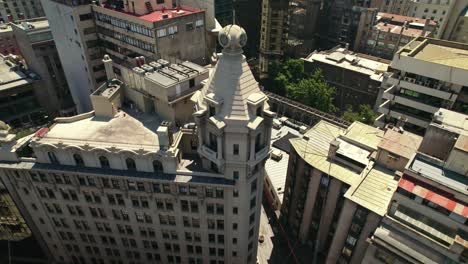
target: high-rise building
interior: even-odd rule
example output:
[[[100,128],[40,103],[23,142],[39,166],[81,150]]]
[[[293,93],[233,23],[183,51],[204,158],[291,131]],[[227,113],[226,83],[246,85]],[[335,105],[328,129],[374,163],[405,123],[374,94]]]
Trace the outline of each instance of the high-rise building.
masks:
[[[262,12],[260,46],[260,59],[259,64],[260,74],[260,78],[268,77],[269,67],[274,63],[278,63],[283,58],[286,41],[288,36],[289,24],[289,1],[285,0],[263,0],[262,7]]]
[[[44,17],[44,11],[41,5],[41,1],[39,0],[17,1],[19,0],[0,0],[0,21],[6,22],[10,22],[27,19],[40,17]]]
[[[281,220],[292,240],[291,243],[299,248],[303,247],[309,254],[305,256],[308,260],[314,259],[329,263],[361,263],[368,245],[368,239],[384,217],[398,182],[395,178],[395,171],[403,169],[422,141],[419,136],[396,129],[389,129],[385,131],[357,122],[347,128],[339,127],[322,120],[300,138],[291,139],[291,151],[281,213]]]
[[[173,81],[185,75],[183,81],[174,90],[185,89],[194,81],[199,86],[196,74],[180,65],[168,66],[167,71],[158,70],[152,73],[167,76],[157,80],[162,83],[154,86],[138,85],[139,91],[112,77],[114,73],[111,59],[106,56],[104,63],[109,80],[91,95],[94,111],[76,116],[57,119],[51,127],[41,129],[28,140],[17,141],[10,135],[0,148],[0,176],[35,236],[48,254],[50,262],[67,263],[130,263],[134,262],[191,263],[255,263],[257,247],[265,160],[270,154],[270,136],[273,113],[269,111],[266,95],[262,93],[241,52],[247,38],[242,28],[230,25],[221,30],[219,40],[224,49],[203,88],[191,97],[195,107],[196,130],[193,124],[180,128],[174,126],[174,120],[162,120],[158,114],[142,107],[144,102],[130,101],[124,96],[131,90],[135,93],[149,89],[154,93],[159,92],[153,89],[168,89],[173,92]]]
[[[41,93],[47,94],[48,103],[44,106],[50,115],[55,116],[68,116],[76,114],[75,106],[73,102],[65,75],[48,22],[45,18],[24,21],[21,23],[11,25],[21,53],[29,68],[41,77],[42,83],[42,88]]]
[[[468,155],[466,136],[467,132],[466,115],[444,109],[440,109],[427,129],[419,150],[410,160],[404,170],[400,172],[397,190],[393,195],[391,204],[387,215],[383,218],[382,222],[369,240],[370,244],[366,253],[363,263],[467,263],[468,241],[466,221],[468,217],[467,194],[467,183],[466,178]]]
[[[262,0],[237,0],[234,2],[235,16],[235,22],[245,29],[249,39],[244,49],[244,53],[248,59],[253,58],[259,59],[260,39],[261,19],[260,15],[262,11]]]
[[[454,12],[454,16],[450,18],[449,24],[452,25],[453,22],[453,27],[447,29],[444,35],[444,38],[453,41],[465,43],[468,43],[468,3],[466,7],[466,8],[461,11],[458,15]]]
[[[391,69],[384,78],[378,100],[379,107],[378,111],[382,114],[376,120],[375,124],[381,127],[388,123],[396,124],[403,121],[405,129],[417,130],[421,135],[429,125],[433,115],[440,107],[466,113],[468,108],[468,89],[468,45],[460,43],[428,38],[419,37],[410,42],[396,53],[390,65]]]
[[[172,1],[167,0],[154,3],[143,1],[133,1],[127,5],[122,1],[117,1],[91,4],[91,1],[63,1],[43,0],[43,5],[47,15],[74,100],[80,113],[92,110],[89,95],[97,86],[106,80],[104,68],[101,59],[104,52],[110,55],[114,61],[120,64],[135,64],[135,58],[144,57],[154,60],[162,58],[173,62],[188,60],[200,63],[206,63],[209,57],[208,52],[205,25],[205,15],[203,10],[186,6],[174,5]]]
[[[214,0],[214,4],[215,16],[218,21],[221,25],[221,26],[225,26],[232,23],[233,19],[233,0]]]

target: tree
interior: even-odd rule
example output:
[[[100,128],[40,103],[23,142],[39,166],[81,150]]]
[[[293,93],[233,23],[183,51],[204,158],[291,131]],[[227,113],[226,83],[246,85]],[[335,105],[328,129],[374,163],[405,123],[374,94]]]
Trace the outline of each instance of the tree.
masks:
[[[321,70],[317,69],[310,78],[303,79],[296,83],[291,83],[287,85],[286,90],[286,96],[296,101],[325,112],[330,113],[335,112],[336,108],[333,104],[333,98],[335,93],[335,89],[327,83],[324,80]]]
[[[289,59],[280,67],[277,65],[273,67],[272,74],[273,72],[276,74],[272,75],[273,79],[273,87],[272,92],[276,93],[280,95],[286,95],[286,87],[292,83],[296,83],[303,79],[304,75],[304,62],[299,59]]]
[[[359,109],[358,112],[353,112],[352,106],[348,106],[346,111],[343,114],[343,119],[350,122],[359,121],[363,123],[368,124],[370,125],[374,123],[374,122],[377,117],[377,115],[368,104],[363,104],[365,105],[359,105]]]

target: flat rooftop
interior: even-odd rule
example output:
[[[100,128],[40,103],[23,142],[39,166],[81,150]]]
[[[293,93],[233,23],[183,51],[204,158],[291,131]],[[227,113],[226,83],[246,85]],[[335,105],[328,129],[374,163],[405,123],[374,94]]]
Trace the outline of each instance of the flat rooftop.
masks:
[[[468,116],[464,114],[452,111],[442,108],[440,108],[434,115],[433,121],[430,126],[436,126],[449,131],[462,135],[468,135],[468,122],[467,120]],[[441,121],[436,121],[438,119]]]
[[[202,9],[200,9],[183,5],[177,8],[155,10],[149,14],[141,15],[125,12],[121,10],[117,10],[113,9],[105,3],[101,5],[101,7],[121,13],[135,17],[150,22],[157,22],[171,19],[184,16],[190,15],[192,14],[204,12]],[[167,16],[166,19],[162,16]]]
[[[405,36],[414,37],[423,36],[421,35],[427,36],[432,32],[428,31],[424,31],[422,28],[406,27],[401,25],[391,24],[390,24],[386,22],[378,22],[375,26],[374,24],[374,29],[385,32],[388,32],[396,34],[400,34],[400,33]]]
[[[163,87],[171,87],[176,84],[193,78],[199,75],[208,71],[208,69],[197,64],[190,62],[186,61],[184,62],[175,64],[171,64],[166,67],[164,67],[151,73],[147,73],[146,78],[151,81],[158,84]]]
[[[382,216],[386,214],[389,204],[398,185],[398,181],[394,179],[394,171],[389,170],[379,166],[373,166],[370,170],[366,170],[361,180],[355,182],[345,194],[345,197],[370,210]]]
[[[0,91],[9,89],[24,85],[32,82],[32,80],[28,78],[25,74],[20,71],[16,71],[12,69],[12,67],[8,65],[6,59],[5,59],[0,56]]]
[[[66,145],[82,146],[88,144],[93,147],[100,147],[105,148],[112,147],[130,150],[137,150],[141,149],[153,152],[158,151],[159,141],[156,131],[160,124],[159,118],[155,115],[138,112],[134,112],[127,108],[125,111],[120,111],[114,118],[96,117],[93,113],[88,113],[68,118],[59,118],[42,137],[38,138],[36,142],[40,144],[56,144],[60,142]]]
[[[320,121],[306,133],[308,140],[301,138],[291,139],[290,141],[292,146],[299,155],[310,165],[316,169],[333,177],[349,185],[350,185],[360,178],[360,175],[346,166],[332,160],[328,159],[328,154],[330,143],[345,132],[345,129],[324,121]]]
[[[3,33],[8,32],[12,32],[12,27],[8,24],[3,23],[5,24],[0,24],[0,34]]]
[[[408,166],[409,170],[428,179],[446,186],[463,194],[468,196],[468,178],[465,176],[452,171],[447,169],[436,163],[432,158],[420,153],[418,153]]]
[[[298,137],[302,136],[298,131],[294,129],[284,125],[279,129],[272,129],[271,150],[278,152],[282,154],[282,158],[279,160],[275,160],[270,157],[266,162],[265,167],[266,175],[269,179],[273,186],[273,188],[277,194],[280,201],[282,204],[283,198],[285,185],[287,176],[287,172],[289,160],[289,156],[288,152],[284,151],[284,148],[282,149],[275,147],[275,142],[282,141],[284,137],[289,137],[290,135],[294,135]]]
[[[384,135],[382,140],[378,146],[379,148],[406,158],[406,159],[410,159],[412,156],[418,149],[422,141],[422,137],[418,135],[412,133],[406,132],[399,132],[392,129],[387,129]]]
[[[41,19],[34,20],[26,21],[25,21],[21,23],[15,24],[15,26],[21,29],[25,30],[29,30],[40,29],[49,28],[49,21],[45,18]]]
[[[397,23],[403,24],[405,22],[423,25],[426,23],[426,19],[424,19],[416,17],[406,16],[396,14],[380,12],[377,15],[377,19],[381,20],[390,21]],[[438,24],[434,21],[429,19],[429,24],[433,26],[435,26]]]
[[[419,37],[408,43],[404,48],[398,50],[397,55],[412,57],[419,60],[435,64],[438,64],[461,69],[468,70],[468,44],[461,43],[423,37]]]
[[[372,59],[373,57],[352,52],[343,48],[338,48],[325,51],[315,51],[303,60],[313,62],[315,61],[336,66],[342,68],[368,75],[372,79],[380,81],[383,79],[383,73],[387,71],[390,62],[378,58]]]
[[[347,141],[353,142],[355,144],[360,145],[368,149],[372,150],[376,150],[384,135],[384,131],[378,128],[359,122],[353,122],[347,129],[345,133],[341,138],[343,138]]]

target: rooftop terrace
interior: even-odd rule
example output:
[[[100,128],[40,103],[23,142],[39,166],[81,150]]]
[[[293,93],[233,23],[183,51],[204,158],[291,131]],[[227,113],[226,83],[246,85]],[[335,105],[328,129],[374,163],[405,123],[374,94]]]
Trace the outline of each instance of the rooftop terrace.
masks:
[[[404,48],[399,50],[396,55],[412,57],[419,60],[431,63],[468,70],[468,44],[461,43],[442,40],[429,38],[419,37],[408,43]]]

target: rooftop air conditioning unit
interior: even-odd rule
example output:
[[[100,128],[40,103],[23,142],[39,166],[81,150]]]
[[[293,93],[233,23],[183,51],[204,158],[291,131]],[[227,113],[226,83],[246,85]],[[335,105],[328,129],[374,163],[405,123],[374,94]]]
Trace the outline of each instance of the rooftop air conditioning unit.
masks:
[[[271,156],[272,159],[276,161],[278,161],[282,159],[283,155],[281,151],[276,149],[272,151],[270,156]]]
[[[169,15],[167,14],[162,14],[161,18],[164,19],[168,19],[169,17]]]

